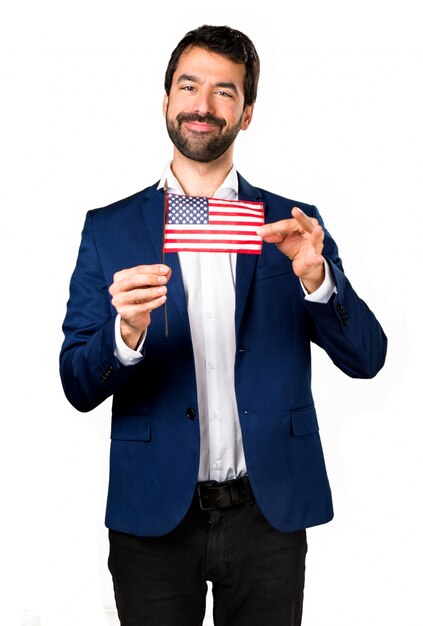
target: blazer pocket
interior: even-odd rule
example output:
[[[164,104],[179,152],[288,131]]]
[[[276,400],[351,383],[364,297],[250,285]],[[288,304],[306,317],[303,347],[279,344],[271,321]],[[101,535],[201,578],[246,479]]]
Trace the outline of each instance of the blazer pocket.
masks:
[[[291,433],[295,436],[303,436],[315,433],[319,431],[319,429],[315,407],[313,405],[305,408],[296,410],[290,411],[291,425]]]
[[[146,415],[114,415],[112,419],[111,440],[132,441],[149,442],[151,439],[151,426],[150,417]]]

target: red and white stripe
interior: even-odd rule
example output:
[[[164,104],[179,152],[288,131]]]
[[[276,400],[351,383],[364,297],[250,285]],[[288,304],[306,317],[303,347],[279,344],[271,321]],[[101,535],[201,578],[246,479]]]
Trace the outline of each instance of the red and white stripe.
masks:
[[[262,247],[262,239],[256,234],[256,230],[264,224],[264,208],[262,202],[233,201],[209,198],[209,223],[196,225],[180,224],[165,224],[164,252],[196,251],[213,252],[231,252],[253,254],[260,254]]]

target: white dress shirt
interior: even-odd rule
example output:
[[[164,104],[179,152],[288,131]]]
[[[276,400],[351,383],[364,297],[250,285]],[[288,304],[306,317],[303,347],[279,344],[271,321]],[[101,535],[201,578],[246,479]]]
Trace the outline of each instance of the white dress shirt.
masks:
[[[222,481],[239,477],[247,473],[238,414],[234,382],[235,347],[235,301],[236,253],[190,252],[178,252],[186,297],[195,364],[200,430],[200,450],[199,481],[211,480]],[[120,334],[120,319],[118,315],[115,328],[116,356],[123,365],[133,364],[142,357],[143,340],[137,351],[131,350],[123,341]],[[232,200],[238,199],[238,178],[234,166],[215,194],[216,198]],[[328,265],[325,260],[325,282],[314,294],[307,294],[303,286],[306,299],[317,302],[327,302],[334,291],[334,282]],[[170,193],[183,195],[183,190],[168,164],[157,188],[163,188],[166,179]]]

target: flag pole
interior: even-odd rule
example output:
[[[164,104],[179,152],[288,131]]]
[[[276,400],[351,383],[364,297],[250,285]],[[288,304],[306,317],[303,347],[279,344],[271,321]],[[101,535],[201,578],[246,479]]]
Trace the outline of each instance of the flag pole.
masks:
[[[167,211],[167,203],[168,183],[166,177],[163,189],[164,193],[163,212],[163,235],[162,258],[162,262],[165,266],[165,253],[164,244],[165,230]],[[164,304],[164,331],[165,337],[168,337],[168,326],[167,303],[167,299]]]

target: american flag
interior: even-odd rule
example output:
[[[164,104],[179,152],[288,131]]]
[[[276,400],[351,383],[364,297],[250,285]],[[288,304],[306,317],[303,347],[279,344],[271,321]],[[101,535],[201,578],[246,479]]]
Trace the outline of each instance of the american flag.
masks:
[[[253,254],[261,254],[262,240],[255,231],[264,224],[264,206],[262,202],[239,201],[171,194],[167,194],[166,214],[163,251],[168,252],[193,251],[210,252],[231,252]]]

